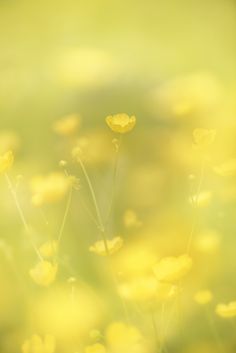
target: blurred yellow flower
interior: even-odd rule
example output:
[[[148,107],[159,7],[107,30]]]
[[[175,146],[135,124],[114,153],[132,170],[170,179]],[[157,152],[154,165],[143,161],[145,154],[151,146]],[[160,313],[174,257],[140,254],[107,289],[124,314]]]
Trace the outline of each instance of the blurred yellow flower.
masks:
[[[216,130],[212,129],[208,129],[198,128],[193,131],[193,138],[195,147],[204,148],[209,146],[214,142],[216,134]]]
[[[45,335],[44,339],[37,335],[33,335],[32,337],[24,342],[22,346],[22,353],[54,353],[55,351],[56,343],[55,345],[55,340],[54,336],[50,335]]]
[[[45,176],[37,176],[32,179],[31,184],[31,189],[33,194],[32,198],[32,202],[34,206],[40,206],[46,203],[52,203],[56,202],[60,200],[64,197],[70,186],[70,180],[62,173],[55,172]]]
[[[212,301],[213,296],[211,291],[209,290],[201,290],[197,292],[196,292],[194,296],[194,299],[198,304],[203,305],[207,304]]]
[[[8,171],[11,167],[14,161],[14,156],[12,152],[13,151],[9,151],[4,154],[0,156],[0,174],[2,174]]]
[[[50,240],[41,245],[39,249],[40,253],[44,258],[48,258],[52,257],[57,254],[58,248],[58,243],[54,240]]]
[[[181,279],[191,270],[192,266],[192,260],[190,256],[186,254],[185,254],[178,257],[167,257],[162,259],[153,267],[153,271],[157,279],[162,282],[171,282],[169,283],[175,282]]]
[[[99,343],[95,343],[95,344],[88,346],[85,348],[85,353],[106,353],[106,349],[105,346]]]
[[[104,256],[111,255],[117,252],[123,245],[123,240],[121,237],[117,236],[112,239],[110,239],[106,241],[107,245],[107,249],[106,250],[105,242],[102,240],[100,240],[94,243],[89,249],[90,251],[97,254],[97,255]],[[108,254],[107,252],[108,249]]]
[[[143,341],[143,337],[139,329],[132,325],[129,325],[122,322],[115,322],[110,324],[106,330],[105,336],[109,349],[112,353],[137,353],[146,352]]]
[[[124,133],[126,133],[132,130],[134,127],[136,123],[136,117],[134,116],[129,117],[127,114],[121,113],[122,114],[111,115],[106,118],[106,122],[112,131],[123,134]]]
[[[54,132],[58,134],[59,135],[66,136],[70,136],[75,134],[80,126],[81,120],[80,116],[76,114],[71,114],[62,118],[61,118],[54,122],[53,127]]]
[[[55,264],[50,263],[52,262],[46,261],[39,261],[34,268],[32,268],[29,272],[29,273],[31,277],[34,281],[37,284],[41,286],[49,286],[55,280],[58,268],[59,267]]]
[[[231,318],[236,316],[236,301],[234,301],[227,304],[218,304],[216,307],[216,312],[220,317],[225,318]]]

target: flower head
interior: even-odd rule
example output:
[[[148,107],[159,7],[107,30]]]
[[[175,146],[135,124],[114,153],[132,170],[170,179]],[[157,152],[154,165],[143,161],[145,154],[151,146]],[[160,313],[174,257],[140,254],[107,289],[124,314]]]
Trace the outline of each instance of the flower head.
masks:
[[[0,156],[0,174],[2,174],[8,171],[11,167],[14,161],[14,156],[12,152],[13,151],[9,151],[4,154]]]
[[[201,148],[205,148],[209,146],[214,142],[216,134],[216,130],[212,129],[208,129],[198,128],[193,131],[193,138],[195,147]]]
[[[228,318],[235,317],[236,315],[236,301],[234,301],[227,304],[218,304],[216,307],[216,312],[220,317],[224,318]]]
[[[123,245],[123,240],[121,237],[117,236],[110,240],[107,240],[106,242],[107,246],[107,250],[106,247],[105,242],[102,240],[100,240],[94,243],[89,249],[90,251],[96,253],[97,255],[104,256],[111,255],[117,252]]]
[[[22,353],[54,353],[55,351],[55,340],[54,336],[50,335],[45,335],[44,339],[37,335],[33,335],[30,339],[28,339],[23,343],[22,348]]]
[[[169,283],[175,282],[183,278],[190,270],[192,266],[192,260],[189,255],[185,254],[178,257],[167,257],[162,259],[153,267],[153,271],[157,279],[158,280],[162,282],[171,282]]]
[[[124,133],[126,133],[132,130],[134,127],[136,123],[136,117],[134,116],[129,117],[127,114],[121,113],[122,114],[111,115],[106,118],[106,122],[112,131],[123,134]]]
[[[57,273],[58,267],[56,264],[52,264],[51,262],[47,261],[39,261],[34,268],[32,268],[29,272],[29,273],[31,277],[35,282],[37,284],[41,286],[47,287],[48,286],[54,281]]]

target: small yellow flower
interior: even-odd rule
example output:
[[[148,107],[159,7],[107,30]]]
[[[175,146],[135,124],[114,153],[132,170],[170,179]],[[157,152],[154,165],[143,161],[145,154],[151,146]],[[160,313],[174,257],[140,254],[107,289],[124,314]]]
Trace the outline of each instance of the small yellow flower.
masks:
[[[99,343],[97,343],[86,347],[85,349],[85,353],[106,353],[106,349],[105,346]]]
[[[212,301],[213,296],[211,291],[209,290],[201,290],[196,293],[195,292],[194,299],[198,304],[203,305],[207,304]]]
[[[236,301],[234,301],[227,304],[218,304],[216,308],[216,312],[220,317],[225,318],[231,318],[236,316]]]
[[[111,255],[117,252],[123,245],[123,240],[121,237],[117,236],[110,240],[107,240],[107,246],[109,254],[110,255]],[[89,250],[94,253],[101,256],[107,256],[107,250],[105,244],[103,240],[100,240],[96,242],[91,246],[90,246]]]
[[[14,156],[12,152],[13,151],[9,151],[4,154],[0,156],[0,174],[6,173],[11,167],[14,161]]]
[[[79,116],[76,114],[71,114],[60,119],[55,122],[54,121],[53,128],[54,132],[58,134],[59,135],[66,136],[70,136],[76,133],[80,125],[80,116]]]
[[[50,240],[41,245],[39,249],[40,253],[44,258],[48,258],[52,257],[57,254],[58,248],[58,243],[54,240]]]
[[[206,129],[198,128],[193,131],[193,138],[195,147],[201,148],[205,148],[209,146],[214,142],[216,134],[216,130],[212,129]]]
[[[37,284],[41,286],[45,286],[46,287],[50,285],[55,279],[57,273],[58,267],[56,264],[52,264],[51,262],[47,261],[39,261],[35,267],[29,271],[29,273],[32,278],[35,282]]]
[[[134,116],[129,117],[127,114],[121,113],[122,114],[111,115],[106,118],[106,122],[112,131],[123,134],[124,133],[126,133],[132,130],[134,127],[136,123],[136,117]]]
[[[139,353],[144,352],[142,345],[143,345],[143,337],[139,329],[132,325],[129,325],[122,322],[114,322],[107,327],[106,334],[105,333],[107,343],[112,352],[117,353],[128,353],[133,352],[131,353],[137,352]]]
[[[185,254],[178,257],[167,257],[162,259],[153,267],[153,271],[157,279],[162,282],[171,282],[169,283],[175,282],[183,278],[190,270],[192,266],[192,259],[186,254]]]
[[[33,335],[32,337],[24,342],[22,346],[22,353],[54,353],[55,351],[55,340],[54,336],[50,335],[45,335],[44,339],[37,335]]]

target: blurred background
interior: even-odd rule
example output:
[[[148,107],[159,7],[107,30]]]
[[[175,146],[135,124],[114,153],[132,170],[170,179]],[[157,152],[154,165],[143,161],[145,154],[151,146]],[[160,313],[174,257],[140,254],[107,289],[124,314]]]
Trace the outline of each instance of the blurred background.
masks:
[[[144,342],[142,347],[132,349],[125,344],[131,339],[120,332],[118,336],[124,345],[107,349],[109,353],[171,352],[186,353],[236,352],[235,321],[219,318],[215,313],[216,303],[235,301],[235,237],[234,216],[236,197],[236,65],[236,4],[234,0],[201,0],[197,1],[177,0],[136,1],[78,0],[58,1],[0,0],[0,155],[10,149],[14,151],[15,163],[10,175],[37,246],[58,236],[67,201],[67,193],[54,202],[47,202],[41,209],[32,205],[31,180],[36,176],[63,172],[59,166],[60,159],[68,161],[67,172],[79,178],[80,189],[74,191],[59,251],[57,280],[47,288],[38,287],[28,275],[37,260],[22,226],[4,177],[0,179],[1,202],[0,233],[0,350],[6,353],[20,352],[22,343],[35,333],[39,335],[52,334],[57,342],[55,353],[105,352],[98,347],[85,350],[100,340],[97,330],[103,337],[111,322],[128,322],[124,318],[124,300],[129,324],[137,327]],[[155,299],[154,304],[147,298],[122,298],[122,285],[150,275],[153,264],[164,256],[177,256],[184,253],[194,224],[192,252],[194,263],[193,270],[181,287],[181,294],[163,307],[163,300]],[[108,227],[109,239],[118,235],[125,239],[123,248],[110,259],[91,254],[88,249],[99,237],[99,233],[90,216],[94,209],[87,183],[80,166],[71,156],[71,150],[78,145],[83,149],[85,165],[94,187],[103,219],[107,216],[114,186],[115,190],[114,204]],[[110,131],[105,122],[106,115],[125,113],[136,116],[137,124],[132,132],[124,136],[119,152],[117,179],[113,186],[113,175],[115,155],[114,140],[118,136]],[[204,156],[193,148],[193,132],[195,128],[216,129],[216,139]],[[71,114],[78,114],[81,123],[75,136],[69,138],[56,133],[53,124],[61,118]],[[213,301],[204,308],[194,300],[195,293],[204,288],[213,292]],[[150,307],[156,318],[157,330],[165,342],[161,349],[155,347]],[[204,192],[203,201],[196,212],[190,201],[194,190]],[[75,291],[76,300],[71,302],[67,299]],[[31,347],[23,353],[39,353]],[[45,347],[40,353],[54,353]]]

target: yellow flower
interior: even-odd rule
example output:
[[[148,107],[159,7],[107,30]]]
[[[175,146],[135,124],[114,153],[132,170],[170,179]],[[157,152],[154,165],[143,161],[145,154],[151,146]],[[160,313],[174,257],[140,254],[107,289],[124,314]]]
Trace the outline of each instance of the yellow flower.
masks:
[[[195,292],[194,299],[198,304],[203,305],[207,304],[212,301],[213,296],[211,291],[207,290],[201,290],[196,293]]]
[[[12,152],[13,151],[9,151],[4,154],[0,156],[0,174],[5,173],[10,169],[14,161],[14,156]]]
[[[60,173],[52,173],[45,176],[37,176],[32,179],[31,184],[31,189],[33,194],[32,198],[32,202],[34,206],[40,206],[46,203],[52,203],[56,202],[60,200],[64,197],[70,186],[70,180],[64,174]]]
[[[217,174],[224,177],[225,176],[232,176],[236,174],[236,158],[233,158],[219,165],[214,167],[213,169],[215,172]]]
[[[24,342],[22,346],[22,353],[54,353],[55,351],[55,338],[51,335],[45,335],[44,339],[37,335],[33,335],[32,337]]]
[[[234,301],[227,304],[218,304],[216,308],[216,312],[220,317],[224,318],[228,318],[235,317],[236,315],[236,301]]]
[[[142,345],[143,345],[143,339],[142,335],[139,330],[135,326],[126,324],[121,322],[115,322],[110,324],[107,329],[105,334],[107,343],[112,353],[134,353],[144,352]]]
[[[40,253],[44,258],[48,258],[52,257],[57,254],[58,248],[58,243],[56,241],[52,240],[50,240],[41,245],[39,249]]]
[[[35,282],[37,284],[41,286],[49,286],[55,279],[57,273],[58,267],[56,264],[52,264],[51,262],[47,261],[39,261],[35,267],[29,271],[29,273],[32,278]]]
[[[123,134],[124,133],[126,133],[132,130],[134,127],[136,123],[136,117],[134,116],[129,117],[127,114],[121,113],[122,114],[111,115],[106,118],[106,122],[112,131]]]
[[[198,128],[193,131],[193,136],[195,147],[204,148],[205,148],[209,146],[214,142],[216,134],[216,130],[212,129],[206,129]]]
[[[153,271],[157,279],[162,282],[171,282],[169,283],[175,282],[183,278],[190,270],[192,266],[192,259],[186,254],[183,255],[178,257],[167,257],[162,259],[153,267]]]
[[[106,241],[109,255],[111,255],[117,252],[123,245],[123,240],[121,237],[117,236],[110,240],[108,240]],[[90,251],[95,253],[98,255],[103,256],[107,256],[107,250],[105,244],[103,240],[100,240],[96,242],[89,248]]]
[[[105,346],[99,343],[97,343],[86,347],[85,349],[85,353],[106,353],[106,349]]]
[[[79,116],[76,114],[73,114],[69,115],[57,120],[58,121],[54,122],[53,127],[54,132],[58,134],[59,135],[65,136],[69,136],[75,134],[80,125],[80,116]]]
[[[190,199],[190,203],[194,206],[201,208],[202,207],[206,207],[210,204],[212,197],[212,192],[206,190],[199,193],[200,194],[193,195]]]

